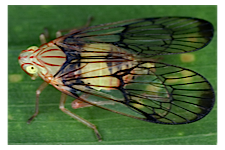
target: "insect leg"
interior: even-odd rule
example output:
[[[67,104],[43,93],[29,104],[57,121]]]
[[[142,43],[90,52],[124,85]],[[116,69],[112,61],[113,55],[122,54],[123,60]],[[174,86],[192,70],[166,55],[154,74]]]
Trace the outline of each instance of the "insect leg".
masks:
[[[47,82],[43,82],[36,91],[36,101],[35,108],[35,112],[32,117],[28,119],[27,123],[30,124],[30,122],[38,115],[39,109],[38,111],[39,103],[39,96],[43,90],[47,87],[48,83]]]
[[[43,44],[47,43],[46,37],[49,36],[45,34],[47,33],[48,35],[47,31],[48,32],[46,28],[45,31],[46,29],[45,33],[42,33],[39,37],[42,45]]]
[[[75,109],[86,107],[90,107],[94,105],[92,105],[84,102],[84,101],[77,99],[75,99],[71,104],[72,108]],[[117,102],[113,101],[109,100],[110,101],[103,101],[95,102],[91,102],[97,105],[113,105]],[[87,99],[89,95],[88,94],[84,94],[79,97],[79,98],[83,99]]]
[[[86,103],[78,99],[75,99],[71,104],[72,108],[75,109],[86,107],[93,106],[93,105]],[[80,96],[81,100],[83,97],[84,99],[88,98],[88,94],[84,94]]]
[[[82,123],[93,129],[99,141],[103,141],[102,140],[101,136],[96,127],[96,126],[86,120],[71,112],[64,107],[64,102],[65,104],[67,95],[63,93],[61,95],[60,104],[59,108],[65,113],[72,117],[72,118],[76,119]]]

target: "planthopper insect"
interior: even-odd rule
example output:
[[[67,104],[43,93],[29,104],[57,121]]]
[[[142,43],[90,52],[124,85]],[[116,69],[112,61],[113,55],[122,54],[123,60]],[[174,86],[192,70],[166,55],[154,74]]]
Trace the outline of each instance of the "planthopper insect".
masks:
[[[187,53],[198,50],[206,46],[212,39],[214,30],[212,24],[204,20],[195,18],[183,17],[161,17],[157,18],[149,18],[129,20],[92,26],[85,26],[84,28],[71,30],[70,32],[38,47],[31,47],[21,52],[18,59],[22,69],[34,79],[39,75],[44,81],[36,92],[36,103],[35,114],[28,120],[28,124],[38,113],[39,96],[42,90],[49,84],[62,92],[59,108],[65,113],[93,129],[99,141],[103,140],[95,125],[80,117],[70,111],[64,107],[67,95],[76,98],[72,105],[73,109],[93,105],[120,114],[145,121],[162,124],[170,124],[174,125],[191,123],[201,119],[209,113],[213,107],[215,101],[215,97],[213,89],[210,83],[202,76],[194,71],[177,66],[163,63],[163,59],[156,56]]]

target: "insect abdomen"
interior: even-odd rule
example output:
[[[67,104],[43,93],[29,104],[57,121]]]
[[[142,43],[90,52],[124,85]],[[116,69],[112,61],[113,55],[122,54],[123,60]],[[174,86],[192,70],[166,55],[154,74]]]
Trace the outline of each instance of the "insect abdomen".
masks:
[[[84,51],[81,54],[81,58],[80,62],[81,64],[80,68],[82,68],[81,71],[82,81],[87,84],[93,85],[97,85],[91,87],[94,88],[98,90],[103,89],[110,89],[110,87],[117,87],[120,82],[116,77],[110,76],[113,74],[118,71],[122,69],[127,69],[133,66],[132,61],[134,60],[133,56],[129,54],[122,49],[112,45],[108,44],[91,44],[83,47]],[[130,78],[131,75],[127,75],[126,79]]]

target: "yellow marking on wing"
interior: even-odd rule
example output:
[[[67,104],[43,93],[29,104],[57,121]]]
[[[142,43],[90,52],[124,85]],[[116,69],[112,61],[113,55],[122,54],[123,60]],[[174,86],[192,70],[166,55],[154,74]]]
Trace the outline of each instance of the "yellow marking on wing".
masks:
[[[186,76],[186,77],[187,78],[183,78],[183,79],[186,83],[190,83],[193,79],[193,77],[187,77],[187,76],[189,76],[193,75],[193,73],[189,71],[185,70],[184,70],[180,73],[184,76]]]
[[[181,80],[177,79],[173,79],[173,78],[177,78],[179,76],[169,76],[167,81],[166,79],[166,83],[172,84],[177,82]],[[170,80],[170,78],[171,78],[171,79]]]
[[[133,106],[139,109],[142,109],[144,106],[140,104],[133,104]]]

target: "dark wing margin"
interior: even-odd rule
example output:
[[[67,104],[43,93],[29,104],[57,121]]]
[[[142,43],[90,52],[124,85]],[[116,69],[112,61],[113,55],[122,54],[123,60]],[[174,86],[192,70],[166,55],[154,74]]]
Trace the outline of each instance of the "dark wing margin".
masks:
[[[210,112],[213,107],[215,101],[215,97],[213,89],[209,82],[205,78],[199,74],[191,70],[176,66],[163,63],[154,62],[155,67],[147,68],[146,65],[139,65],[137,68],[136,75],[140,76],[126,85],[125,90],[130,97],[129,104],[128,104],[131,108],[145,116],[147,121],[164,124],[182,124],[194,122],[204,117]],[[129,84],[133,84],[132,88],[129,87]],[[145,87],[143,91],[140,88]],[[144,71],[147,74],[143,74]]]
[[[212,24],[209,22],[201,19],[184,17],[161,17],[157,18],[149,18],[130,20],[111,23],[88,27],[74,32],[75,33],[70,33],[62,40],[58,44],[62,46],[70,46],[71,49],[77,49],[82,47],[82,45],[94,43],[105,43],[114,45],[125,49],[129,52],[137,55],[144,56],[166,55],[171,54],[176,54],[194,51],[202,48],[208,44],[212,39],[214,30]]]
[[[82,76],[75,78],[71,76],[66,77],[62,75],[64,85],[67,86],[67,90],[71,93],[71,96],[78,97],[77,93],[81,93],[90,95],[90,99],[88,98],[83,100],[89,103],[107,110],[138,119],[161,124],[184,124],[194,122],[206,116],[212,110],[215,100],[215,95],[212,87],[208,81],[201,75],[191,70],[176,66],[158,62],[153,62],[150,61],[146,62],[142,62],[134,63],[133,67],[126,69],[122,69],[112,74],[101,76],[96,76],[82,77]],[[114,92],[114,97],[109,96],[94,89],[100,86],[104,89],[110,88],[107,86],[96,84],[88,84],[85,80],[94,79],[110,78],[117,78],[119,82],[118,86],[111,87],[112,95]],[[115,105],[106,105],[102,106],[93,102],[93,98],[95,102],[108,101],[108,100],[115,101]],[[128,74],[133,76],[133,80],[127,80],[125,79]]]
[[[169,64],[152,61],[145,61],[148,59],[139,59],[129,62],[132,64],[126,69],[121,69],[110,74],[98,75],[91,74],[86,77],[82,71],[83,64],[89,64],[85,61],[86,55],[81,56],[83,52],[96,54],[97,50],[86,51],[87,45],[96,44],[93,48],[99,43],[113,45],[122,48],[127,52],[134,55],[142,57],[182,53],[194,51],[202,48],[208,44],[213,36],[213,28],[212,24],[204,20],[194,18],[180,17],[161,17],[159,18],[150,18],[130,20],[111,23],[88,27],[70,33],[56,40],[56,44],[63,49],[67,56],[67,60],[59,71],[54,77],[61,78],[66,90],[74,97],[79,97],[81,93],[90,95],[90,99],[88,98],[83,99],[84,101],[94,105],[123,115],[151,122],[163,124],[184,124],[194,122],[206,116],[211,110],[215,102],[215,95],[212,87],[208,81],[201,75],[191,70]],[[97,61],[104,58],[118,63],[118,68],[125,66],[123,61],[116,60],[110,57],[89,56],[93,58],[90,63],[95,63],[97,66]],[[99,81],[116,80],[120,83],[111,87],[99,83],[91,82],[92,79],[99,79]],[[107,105],[101,106],[94,102],[109,101],[107,100],[115,101],[115,106]],[[108,88],[112,89],[112,96],[106,92]],[[128,75],[133,77],[131,81],[126,79]],[[96,90],[96,87],[101,87],[103,92]],[[111,54],[114,53],[107,49],[105,52]],[[96,58],[96,62],[92,61]]]

